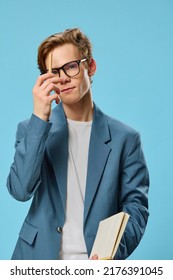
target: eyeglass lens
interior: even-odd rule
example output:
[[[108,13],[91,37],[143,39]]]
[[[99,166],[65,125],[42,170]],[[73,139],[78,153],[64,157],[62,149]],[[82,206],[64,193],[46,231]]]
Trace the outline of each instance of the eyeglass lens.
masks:
[[[70,76],[71,77],[77,75],[79,72],[79,66],[78,62],[74,61],[75,62],[70,62],[64,65],[62,68],[66,75]],[[54,74],[58,74],[60,73],[60,69],[52,69],[52,73]]]

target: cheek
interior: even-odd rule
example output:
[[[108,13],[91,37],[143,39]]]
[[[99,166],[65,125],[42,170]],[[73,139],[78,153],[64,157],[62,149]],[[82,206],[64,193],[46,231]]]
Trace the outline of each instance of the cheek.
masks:
[[[87,72],[85,72],[83,76],[83,80],[80,84],[80,90],[84,92],[88,91],[90,87],[90,79]]]
[[[83,96],[84,95],[89,91],[90,87],[90,83],[85,81],[85,83],[80,84],[80,90],[79,88],[80,94],[81,95]]]

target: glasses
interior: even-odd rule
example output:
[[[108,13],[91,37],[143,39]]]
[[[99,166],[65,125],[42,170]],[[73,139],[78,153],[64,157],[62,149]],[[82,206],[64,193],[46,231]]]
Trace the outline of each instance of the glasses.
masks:
[[[56,75],[57,73],[59,76],[60,78],[60,70],[62,69],[65,74],[69,77],[73,77],[79,74],[80,70],[80,63],[85,61],[88,59],[84,58],[83,59],[70,62],[69,62],[65,64],[61,67],[57,68],[52,68],[52,73]]]

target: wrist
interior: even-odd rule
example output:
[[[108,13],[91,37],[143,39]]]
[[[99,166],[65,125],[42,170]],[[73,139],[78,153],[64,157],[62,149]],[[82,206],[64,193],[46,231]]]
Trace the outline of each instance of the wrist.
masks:
[[[33,112],[33,114],[42,120],[46,122],[50,121],[49,120],[49,116],[47,115],[39,114],[35,112]]]

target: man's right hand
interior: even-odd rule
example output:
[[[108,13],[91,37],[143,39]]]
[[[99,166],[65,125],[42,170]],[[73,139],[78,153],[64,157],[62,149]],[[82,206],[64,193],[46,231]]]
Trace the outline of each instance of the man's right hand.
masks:
[[[55,100],[57,105],[60,101],[59,97],[60,91],[57,85],[58,82],[62,82],[60,78],[51,73],[45,73],[47,74],[40,75],[37,80],[33,89],[34,109],[33,113],[41,119],[45,121],[48,121],[51,113],[51,105],[54,100]],[[52,95],[51,92],[54,91]]]

